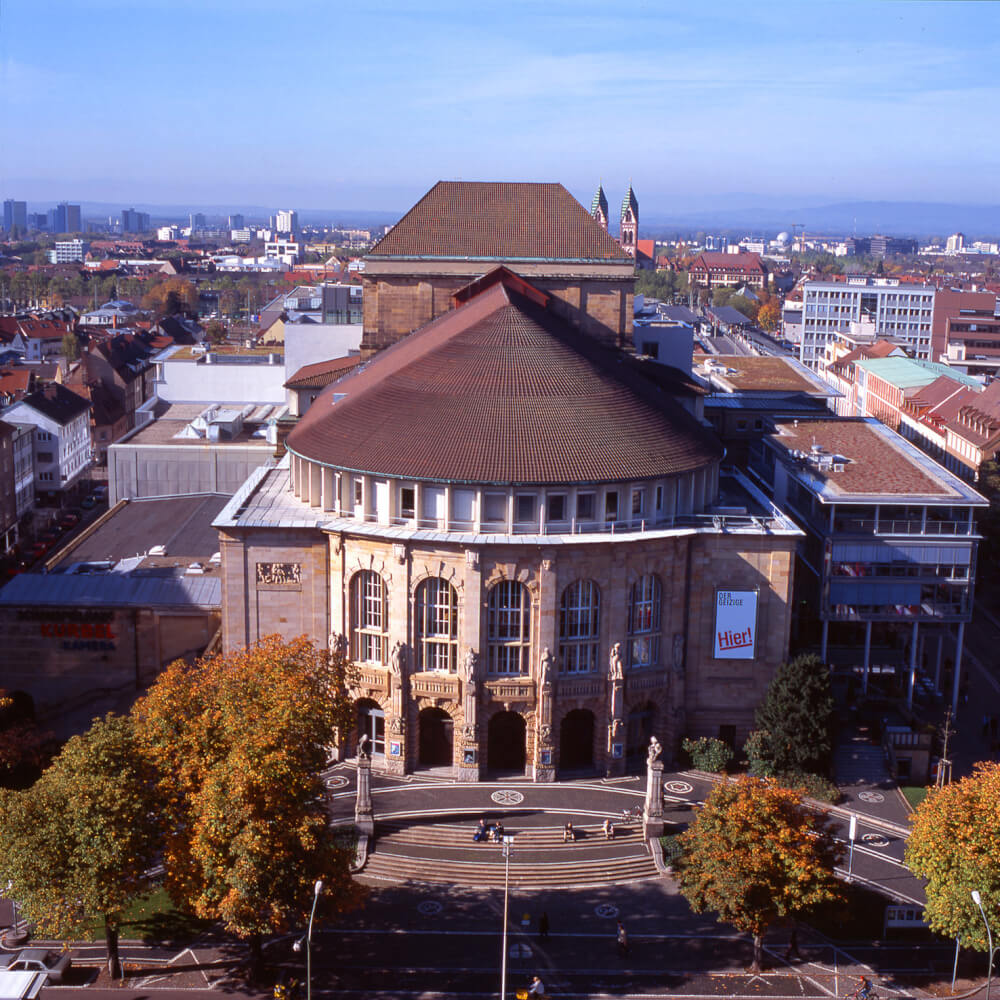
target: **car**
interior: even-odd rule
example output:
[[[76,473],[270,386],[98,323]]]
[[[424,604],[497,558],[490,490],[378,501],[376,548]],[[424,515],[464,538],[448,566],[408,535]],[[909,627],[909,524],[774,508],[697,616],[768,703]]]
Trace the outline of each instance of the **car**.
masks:
[[[93,496],[89,496],[84,498],[81,502],[81,506],[84,510],[88,510],[93,509],[96,505],[96,501]]]
[[[0,967],[6,971],[46,972],[50,983],[62,983],[72,963],[72,957],[69,951],[62,952],[41,948],[28,948],[16,953],[0,953]]]
[[[91,496],[98,501],[107,500],[108,490],[107,486],[99,485],[92,490]]]
[[[55,544],[59,539],[61,535],[61,530],[55,526],[52,526],[39,534],[37,540],[40,541],[49,543],[50,546]]]
[[[80,520],[80,515],[71,511],[66,513],[59,519],[59,525],[65,529],[70,529],[76,527]]]
[[[40,540],[31,545],[28,551],[28,554],[35,559],[39,559],[46,555],[52,546],[50,542]]]

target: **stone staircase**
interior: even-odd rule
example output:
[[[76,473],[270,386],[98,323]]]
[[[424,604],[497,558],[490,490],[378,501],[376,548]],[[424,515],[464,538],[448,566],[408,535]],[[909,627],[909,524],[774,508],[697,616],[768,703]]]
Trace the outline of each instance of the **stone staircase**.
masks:
[[[860,737],[839,744],[835,753],[835,766],[836,782],[838,786],[857,784],[878,785],[891,780],[886,764],[885,755],[882,748]]]
[[[614,841],[606,840],[599,824],[576,826],[577,838],[574,843],[564,843],[562,826],[522,826],[505,822],[505,833],[515,836],[510,859],[510,888],[554,888],[616,884],[660,877],[644,840],[638,823],[617,826]],[[492,888],[504,886],[505,867],[501,844],[472,842],[473,823],[458,824],[415,819],[377,821],[375,844],[360,879],[380,883],[421,882]]]

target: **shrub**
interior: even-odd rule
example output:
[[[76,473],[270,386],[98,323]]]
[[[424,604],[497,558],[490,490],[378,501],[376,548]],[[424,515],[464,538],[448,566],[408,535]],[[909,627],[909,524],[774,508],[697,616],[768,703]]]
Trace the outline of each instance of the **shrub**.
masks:
[[[684,738],[681,745],[683,750],[689,754],[694,768],[708,772],[719,773],[724,770],[733,757],[733,752],[727,743],[715,738],[702,737],[695,740]]]
[[[771,744],[770,732],[763,730],[755,730],[750,733],[743,749],[748,761],[750,773],[758,777],[771,777],[775,775],[774,754]]]
[[[819,775],[798,771],[790,771],[777,774],[775,777],[779,784],[787,788],[803,789],[805,796],[833,805],[841,799],[841,793],[838,787],[831,781]]]
[[[662,852],[663,860],[666,866],[671,867],[676,865],[682,854],[682,849],[679,840],[679,835],[675,834],[665,835],[660,837],[660,844]]]

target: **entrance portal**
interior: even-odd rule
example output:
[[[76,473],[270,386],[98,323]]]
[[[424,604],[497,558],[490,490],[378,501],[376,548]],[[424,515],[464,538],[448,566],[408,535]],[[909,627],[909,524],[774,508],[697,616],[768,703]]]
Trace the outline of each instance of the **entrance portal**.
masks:
[[[563,718],[560,728],[560,769],[564,771],[571,770],[592,769],[594,764],[593,746],[594,738],[594,715],[590,710],[576,709],[571,711]]]
[[[445,711],[439,708],[424,708],[419,715],[419,765],[426,767],[444,767],[453,765],[453,721]]]
[[[487,756],[487,766],[492,771],[511,771],[524,774],[526,759],[526,724],[524,718],[515,712],[503,711],[496,714],[490,719],[488,727]]]
[[[364,735],[368,736],[369,740],[366,750],[370,756],[385,756],[385,714],[377,702],[370,699],[362,699],[357,702],[358,722],[358,741]]]

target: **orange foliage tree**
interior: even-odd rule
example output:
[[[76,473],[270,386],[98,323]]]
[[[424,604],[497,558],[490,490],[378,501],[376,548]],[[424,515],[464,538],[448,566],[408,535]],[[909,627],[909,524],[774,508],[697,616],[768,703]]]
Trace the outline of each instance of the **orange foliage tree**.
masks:
[[[301,926],[312,904],[314,881],[324,880],[322,903],[329,913],[354,903],[359,894],[350,876],[351,851],[337,845],[329,831],[321,777],[330,744],[350,725],[349,664],[342,655],[317,650],[302,637],[287,643],[272,635],[246,649],[201,660],[191,666],[180,660],[171,665],[133,710],[138,740],[158,773],[159,806],[164,834],[165,887],[178,906],[203,918],[221,921],[228,931],[249,941],[255,966],[259,962],[263,936]]]
[[[142,299],[142,307],[155,312],[160,316],[168,316],[187,311],[196,311],[199,299],[197,289],[188,281],[181,278],[168,278],[152,286]]]
[[[777,299],[772,297],[760,307],[757,317],[757,323],[765,330],[771,332],[777,330],[780,324],[782,313],[781,306]]]
[[[963,944],[983,951],[987,950],[987,936],[982,917],[970,894],[974,889],[980,892],[982,905],[992,928],[1000,927],[1000,763],[984,762],[977,765],[973,775],[939,789],[931,790],[911,818],[912,831],[906,845],[905,860],[914,874],[927,879],[925,920],[932,929],[948,937],[961,938]]]
[[[799,791],[781,787],[769,779],[744,776],[717,785],[680,839],[682,851],[678,878],[681,892],[696,912],[715,911],[720,920],[753,937],[753,971],[760,972],[763,938],[769,926],[778,920],[793,917],[817,905],[840,897],[840,888],[832,873],[842,849],[831,833],[826,817],[804,807]]]

